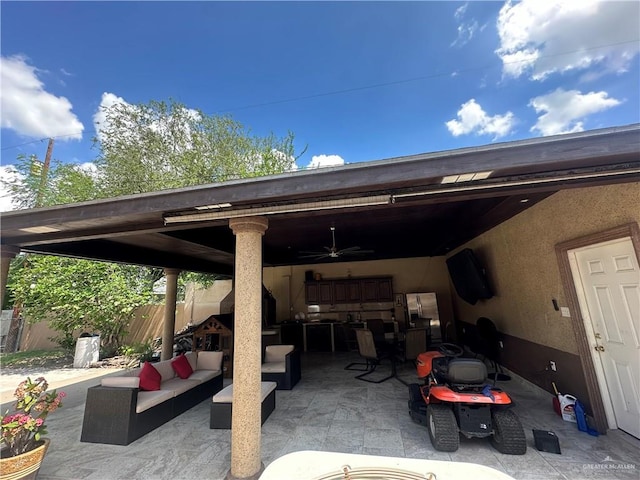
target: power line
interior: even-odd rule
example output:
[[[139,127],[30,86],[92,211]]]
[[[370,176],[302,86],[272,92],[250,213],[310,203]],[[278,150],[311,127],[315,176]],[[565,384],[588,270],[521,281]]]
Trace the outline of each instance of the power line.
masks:
[[[399,80],[367,85],[332,91],[312,94],[296,97],[234,107],[214,111],[213,114],[218,114],[293,102],[342,94],[349,93],[371,89],[403,84],[447,76],[456,75],[477,71],[493,69],[499,66],[492,64],[446,72],[437,73]],[[558,54],[539,56],[537,60],[552,58],[576,53],[596,50],[604,48],[638,43],[638,39],[597,46],[583,49],[557,53]],[[0,148],[1,151],[7,150],[47,140],[50,138],[57,139],[82,134],[83,131],[66,134],[42,138],[16,145]],[[510,62],[503,62],[500,66],[513,65],[525,62],[529,60],[517,60]]]
[[[396,85],[418,81],[472,72],[482,70],[495,69],[499,65],[482,65],[484,66],[473,67],[452,71],[432,74],[400,80],[350,88],[320,93],[297,97],[241,106],[222,110],[215,111],[216,114],[274,105],[309,99],[342,94],[370,89]],[[579,52],[596,50],[604,48],[623,45],[627,44],[638,43],[638,39],[597,46],[593,47],[537,57],[537,60],[552,58],[571,54]],[[529,60],[517,60],[510,62],[503,62],[500,66],[513,65],[530,61]]]
[[[75,133],[63,134],[54,136],[50,136],[38,139],[23,143],[6,147],[2,147],[0,150],[4,151],[9,149],[18,148],[22,146],[29,145],[35,143],[47,141],[51,139],[55,139],[67,137],[76,135],[84,133],[82,132],[84,131],[74,132]]]

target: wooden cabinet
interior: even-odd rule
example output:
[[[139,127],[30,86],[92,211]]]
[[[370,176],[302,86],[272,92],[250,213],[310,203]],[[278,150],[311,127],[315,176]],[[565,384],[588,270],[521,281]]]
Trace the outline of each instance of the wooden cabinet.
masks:
[[[336,304],[353,303],[359,303],[361,300],[360,280],[336,280],[333,285],[334,297],[334,301]]]
[[[307,304],[334,304],[333,285],[331,281],[314,281],[305,283],[305,300]]]
[[[394,299],[393,294],[392,277],[382,278],[378,279],[378,302],[392,302]]]
[[[374,277],[372,278],[358,278],[312,281],[305,282],[305,304],[342,304],[365,303],[393,302],[393,294],[392,277]]]
[[[361,281],[361,300],[363,303],[368,302],[378,302],[378,279],[367,279]]]

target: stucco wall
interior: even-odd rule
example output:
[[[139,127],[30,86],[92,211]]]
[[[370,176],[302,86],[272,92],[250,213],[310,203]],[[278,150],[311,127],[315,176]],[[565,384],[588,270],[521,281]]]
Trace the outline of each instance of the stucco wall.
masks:
[[[464,247],[472,248],[485,267],[496,294],[494,298],[482,301],[473,306],[454,296],[453,305],[458,319],[471,323],[481,316],[486,316],[492,319],[501,332],[570,353],[578,353],[570,318],[563,317],[553,308],[552,299],[556,299],[561,307],[566,304],[554,248],[558,243],[631,222],[640,222],[640,182],[618,185],[566,190],[557,193],[497,227],[467,243]]]
[[[137,342],[141,342],[162,336],[162,327],[164,319],[164,305],[149,305],[144,307],[137,309],[135,318],[131,322],[129,328],[129,334],[123,339],[123,344],[129,344]],[[24,351],[41,349],[46,350],[54,349],[59,346],[48,338],[58,336],[57,332],[51,329],[45,321],[30,325],[25,325],[21,339],[20,345],[20,349]],[[188,320],[184,312],[184,303],[178,303],[176,307],[176,321],[175,330],[178,331],[186,326]]]

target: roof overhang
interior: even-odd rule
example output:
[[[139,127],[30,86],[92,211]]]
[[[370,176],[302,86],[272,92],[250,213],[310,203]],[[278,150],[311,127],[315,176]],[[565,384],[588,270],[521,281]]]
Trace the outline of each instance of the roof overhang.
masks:
[[[338,248],[356,245],[375,252],[367,257],[342,257],[336,260],[361,260],[442,255],[560,190],[572,188],[639,181],[640,177],[640,125],[635,125],[375,161],[323,169],[299,171],[277,175],[45,208],[2,213],[2,244],[16,246],[27,251],[225,274],[232,274],[235,241],[227,219],[260,215],[269,217],[269,227],[264,238],[264,260],[267,265],[285,265],[309,263],[308,259],[300,259],[300,251],[321,250],[331,244],[330,226],[336,226]]]

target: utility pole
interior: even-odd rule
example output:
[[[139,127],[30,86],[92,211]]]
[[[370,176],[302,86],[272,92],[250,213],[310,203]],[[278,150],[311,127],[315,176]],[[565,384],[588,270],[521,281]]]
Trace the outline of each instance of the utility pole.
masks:
[[[49,138],[48,146],[45,157],[41,174],[40,185],[38,191],[36,203],[36,207],[42,206],[42,201],[47,179],[54,142],[54,138]]]

